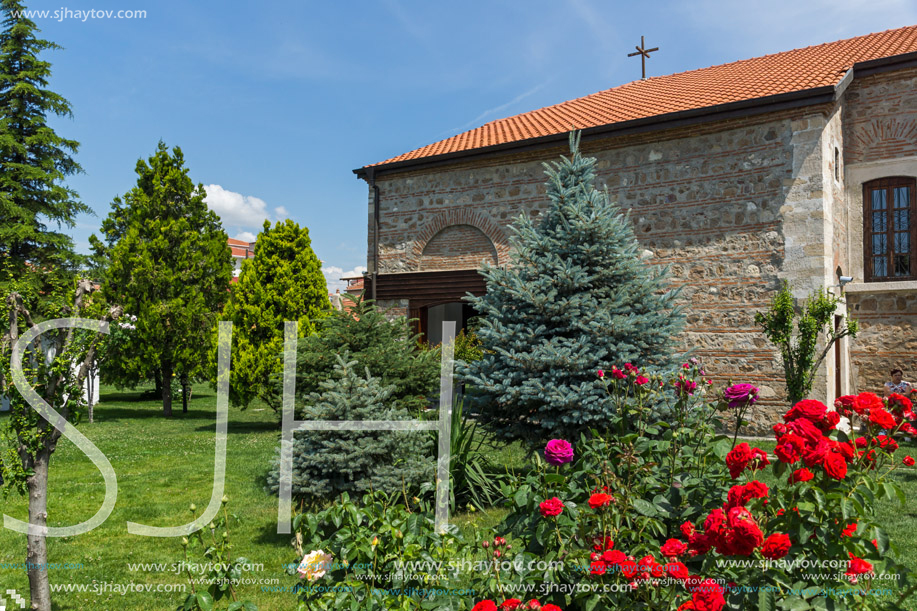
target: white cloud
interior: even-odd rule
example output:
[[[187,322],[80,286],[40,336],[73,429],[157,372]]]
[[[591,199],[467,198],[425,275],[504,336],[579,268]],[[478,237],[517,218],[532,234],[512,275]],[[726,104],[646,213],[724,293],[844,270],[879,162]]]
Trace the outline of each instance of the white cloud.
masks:
[[[347,282],[341,280],[342,277],[349,277],[362,275],[367,269],[365,266],[358,266],[346,272],[342,267],[336,266],[325,266],[322,269],[328,287],[329,293],[334,293],[338,288],[342,293],[347,286]]]
[[[254,242],[256,239],[256,234],[246,231],[244,231],[234,236],[234,240],[235,239],[248,242]]]
[[[244,230],[245,233],[252,234],[247,230],[260,231],[265,220],[278,220],[288,216],[287,210],[282,206],[275,207],[272,211],[265,201],[257,197],[245,195],[224,189],[222,186],[212,184],[204,187],[207,193],[206,200],[208,207],[220,216],[224,229]]]

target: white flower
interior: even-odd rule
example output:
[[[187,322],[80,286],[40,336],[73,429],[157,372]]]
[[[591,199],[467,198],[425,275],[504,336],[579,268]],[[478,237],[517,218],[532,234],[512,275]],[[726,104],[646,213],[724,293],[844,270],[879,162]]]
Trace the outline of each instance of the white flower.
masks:
[[[132,322],[136,322],[137,321],[137,317],[135,315],[131,315],[130,317],[130,321]]]
[[[332,556],[319,549],[311,552],[305,555],[297,570],[301,578],[305,578],[309,581],[315,581],[324,576],[327,570],[331,568]]]

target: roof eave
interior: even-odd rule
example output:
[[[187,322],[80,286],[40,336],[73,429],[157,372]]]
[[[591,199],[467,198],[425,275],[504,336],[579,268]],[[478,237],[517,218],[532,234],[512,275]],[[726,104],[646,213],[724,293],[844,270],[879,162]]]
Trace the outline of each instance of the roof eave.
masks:
[[[836,84],[695,109],[682,111],[588,128],[582,130],[582,141],[639,133],[643,133],[679,127],[814,105],[835,101],[849,81],[841,77]],[[567,142],[568,133],[555,134],[450,153],[358,168],[353,170],[358,178],[365,179],[369,173],[377,178],[381,175],[410,170],[424,169],[453,163],[459,160],[481,159],[511,152],[522,152],[561,146]],[[853,67],[853,78],[882,72],[917,67],[917,51],[904,54],[855,63]]]

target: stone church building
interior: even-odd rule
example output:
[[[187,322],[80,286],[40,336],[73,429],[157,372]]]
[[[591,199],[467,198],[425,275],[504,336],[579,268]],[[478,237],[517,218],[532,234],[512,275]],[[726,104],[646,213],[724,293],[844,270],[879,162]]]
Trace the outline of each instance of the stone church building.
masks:
[[[538,215],[547,208],[542,164],[566,153],[570,128],[582,129],[582,151],[597,158],[598,182],[630,215],[638,238],[652,264],[669,265],[689,314],[681,342],[703,359],[718,385],[730,379],[760,386],[767,411],[780,409],[785,390],[778,353],[754,324],[754,314],[767,306],[784,279],[799,299],[821,287],[843,296],[836,322],[847,312],[861,322],[859,337],[844,341],[828,356],[813,396],[830,402],[841,393],[881,390],[891,366],[901,366],[912,383],[917,375],[917,32],[913,26],[707,68],[632,82],[588,96],[503,119],[355,171],[369,186],[369,216],[367,297],[419,321],[418,330],[437,343],[442,319],[465,323],[473,311],[460,300],[467,292],[481,294],[486,287],[476,270],[483,261],[502,266],[510,261],[509,226],[520,213]],[[853,281],[840,288],[839,276],[852,276]]]

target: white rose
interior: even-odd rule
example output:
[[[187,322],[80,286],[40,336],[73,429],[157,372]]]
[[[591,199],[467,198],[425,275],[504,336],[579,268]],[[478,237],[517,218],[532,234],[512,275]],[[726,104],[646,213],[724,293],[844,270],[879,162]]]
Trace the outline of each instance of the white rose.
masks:
[[[319,579],[324,576],[327,570],[331,568],[332,556],[323,552],[322,550],[316,550],[305,555],[297,570],[302,578],[304,578],[311,582]]]

